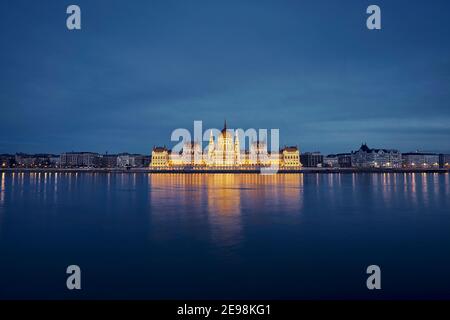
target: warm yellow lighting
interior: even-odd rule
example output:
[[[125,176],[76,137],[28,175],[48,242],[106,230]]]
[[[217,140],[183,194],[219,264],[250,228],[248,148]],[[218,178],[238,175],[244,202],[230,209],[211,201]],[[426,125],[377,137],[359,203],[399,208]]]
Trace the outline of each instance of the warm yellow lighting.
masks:
[[[189,142],[185,143],[181,151],[175,152],[164,147],[153,147],[150,168],[158,169],[181,170],[185,168],[200,169],[204,168],[217,169],[254,169],[258,167],[278,167],[290,169],[298,169],[302,167],[300,160],[300,150],[296,147],[286,147],[278,152],[272,152],[268,151],[266,142],[258,141],[252,142],[248,151],[241,150],[238,134],[233,134],[227,130],[225,122],[224,128],[216,139],[211,130],[207,151],[203,152],[201,144],[194,142]]]

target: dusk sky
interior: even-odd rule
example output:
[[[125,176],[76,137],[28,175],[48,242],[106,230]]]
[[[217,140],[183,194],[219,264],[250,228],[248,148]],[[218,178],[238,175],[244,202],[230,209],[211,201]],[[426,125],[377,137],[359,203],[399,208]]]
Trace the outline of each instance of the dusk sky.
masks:
[[[39,152],[60,153],[65,151],[128,152],[149,154],[154,145],[171,145],[170,136],[175,128],[193,129],[193,120],[203,120],[205,128],[221,128],[226,117],[229,128],[279,128],[281,144],[298,145],[301,151],[346,152],[357,149],[363,141],[373,148],[396,148],[404,152],[415,150],[450,152],[450,1],[351,0],[271,1],[222,0],[192,1],[104,0],[46,1],[0,0],[0,153]],[[70,32],[66,27],[66,7],[71,4],[80,5],[82,13],[82,30]],[[382,30],[369,31],[366,27],[366,7],[371,4],[380,5],[382,12]]]

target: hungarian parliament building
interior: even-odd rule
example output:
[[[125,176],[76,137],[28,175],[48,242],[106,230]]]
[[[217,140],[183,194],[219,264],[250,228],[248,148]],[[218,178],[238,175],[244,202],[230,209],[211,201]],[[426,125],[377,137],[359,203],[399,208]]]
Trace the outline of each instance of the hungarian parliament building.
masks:
[[[298,169],[302,167],[298,147],[286,147],[276,152],[272,152],[268,151],[266,142],[258,141],[252,142],[248,151],[241,150],[237,130],[234,136],[227,128],[225,123],[224,127],[215,140],[211,130],[207,151],[203,152],[201,144],[194,142],[188,142],[184,144],[182,150],[178,153],[173,152],[165,147],[154,147],[152,151],[152,157],[150,167],[156,169],[185,168],[187,167],[194,168],[229,169],[240,168],[271,167],[275,166],[288,169]]]

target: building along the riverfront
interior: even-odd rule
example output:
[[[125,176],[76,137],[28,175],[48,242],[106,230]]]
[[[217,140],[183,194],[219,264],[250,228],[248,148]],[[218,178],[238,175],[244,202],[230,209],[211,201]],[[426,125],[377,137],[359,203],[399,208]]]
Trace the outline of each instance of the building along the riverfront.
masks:
[[[450,169],[450,154],[439,154],[439,164],[440,168],[445,168]]]
[[[203,151],[200,143],[188,141],[184,144],[182,150],[177,153],[167,149],[166,147],[154,147],[152,151],[152,159],[150,167],[157,169],[181,169],[189,167],[194,168],[205,168],[218,170],[223,169],[240,169],[275,166],[287,169],[298,169],[302,167],[300,160],[300,153],[297,146],[285,147],[277,151],[269,151],[266,142],[262,141],[253,141],[250,145],[248,150],[241,150],[241,146],[237,132],[234,136],[232,131],[228,130],[225,123],[224,127],[216,139],[211,132],[208,144],[207,150]]]
[[[371,149],[365,143],[361,145],[360,149],[352,153],[352,166],[359,168],[402,168],[402,157],[401,153],[397,150],[393,149]]]
[[[104,154],[104,155],[92,152],[68,152],[61,154],[60,159],[59,166],[65,168],[91,167],[94,168],[122,168],[143,167],[147,167],[150,162],[150,157],[145,155],[124,153],[116,154]]]
[[[414,152],[409,153],[402,153],[402,161],[403,167],[408,168],[439,168],[439,154],[432,153]]]
[[[65,152],[60,155],[48,154],[27,154],[23,153],[9,154],[0,154],[0,169],[15,168],[29,168],[33,169],[40,168],[85,168],[125,169],[136,168],[149,168],[153,170],[182,170],[186,169],[237,170],[257,169],[267,167],[275,167],[286,170],[292,169],[297,170],[303,168],[328,168],[383,169],[422,170],[450,169],[450,154],[422,152],[414,152],[402,153],[394,149],[371,149],[366,144],[362,144],[359,150],[348,153],[331,154],[324,156],[318,152],[308,152],[301,154],[297,146],[283,148],[277,151],[269,151],[266,142],[257,140],[250,143],[248,149],[242,148],[238,135],[227,129],[226,125],[216,138],[211,132],[207,146],[204,151],[201,144],[197,142],[186,142],[180,152],[174,152],[166,147],[154,147],[150,155],[124,153],[114,154],[101,154],[93,152]]]
[[[324,158],[324,157],[321,153],[317,151],[318,152],[306,152],[300,155],[300,160],[304,167],[317,167],[322,166]]]
[[[66,153],[62,153],[60,157],[60,165],[63,167],[98,167],[101,163],[99,154],[91,152],[68,152]]]

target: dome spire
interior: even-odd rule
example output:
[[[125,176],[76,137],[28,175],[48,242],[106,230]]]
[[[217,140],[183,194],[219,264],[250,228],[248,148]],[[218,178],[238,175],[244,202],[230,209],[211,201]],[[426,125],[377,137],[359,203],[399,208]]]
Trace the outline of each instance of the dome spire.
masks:
[[[222,132],[223,135],[226,135],[227,131],[227,125],[226,118],[224,122],[224,127],[221,132]]]

